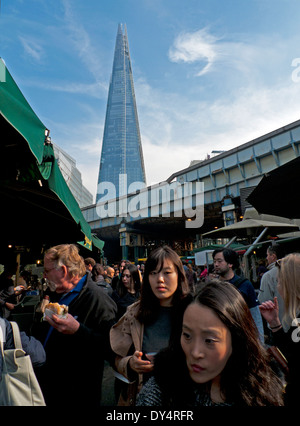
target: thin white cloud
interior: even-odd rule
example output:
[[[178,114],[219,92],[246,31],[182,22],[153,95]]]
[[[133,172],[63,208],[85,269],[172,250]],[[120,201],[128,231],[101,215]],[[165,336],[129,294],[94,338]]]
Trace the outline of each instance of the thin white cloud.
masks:
[[[218,54],[217,51],[218,49],[217,44],[218,38],[208,33],[207,29],[205,28],[192,33],[180,33],[175,40],[168,53],[169,59],[173,62],[184,62],[191,63],[203,61],[207,63],[202,70],[197,73],[198,76],[204,75],[208,72],[215,61]]]
[[[107,87],[99,82],[92,83],[72,82],[61,82],[57,83],[53,81],[49,82],[49,81],[45,82],[44,80],[31,80],[27,79],[23,84],[27,86],[39,88],[43,90],[74,94],[77,95],[86,95],[98,99],[103,99],[103,96],[107,94]]]
[[[44,54],[44,51],[41,45],[35,40],[31,38],[20,36],[19,38],[26,54],[36,61],[40,61]]]
[[[195,76],[199,77],[213,71],[218,71],[222,73],[224,81],[229,78],[229,74],[225,70],[236,71],[242,76],[253,79],[257,79],[259,73],[263,68],[267,68],[269,63],[271,72],[273,63],[278,61],[279,53],[288,50],[284,47],[284,43],[274,36],[270,38],[256,36],[256,39],[248,40],[246,35],[238,34],[233,41],[228,41],[225,36],[219,37],[209,33],[207,27],[194,32],[182,32],[177,36],[169,50],[168,55],[170,61],[177,63],[184,63],[192,65],[196,67]]]
[[[98,82],[102,67],[99,52],[94,47],[87,31],[84,27],[80,21],[75,15],[73,8],[72,9],[73,3],[68,0],[62,0],[63,5],[65,14],[64,17],[67,28],[69,33],[69,37],[78,55],[81,60],[92,74]]]

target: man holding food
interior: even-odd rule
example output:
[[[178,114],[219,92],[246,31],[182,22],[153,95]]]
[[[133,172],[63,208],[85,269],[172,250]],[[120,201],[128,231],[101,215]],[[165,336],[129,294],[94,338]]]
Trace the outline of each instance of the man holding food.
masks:
[[[109,341],[109,330],[115,321],[116,311],[116,306],[113,300],[96,285],[87,271],[83,259],[79,254],[78,248],[72,244],[63,244],[51,248],[46,251],[44,258],[44,276],[54,286],[57,299],[50,302],[46,308],[43,322],[39,325],[38,336],[43,342],[47,357],[46,363],[37,374],[46,401],[46,405],[51,406],[67,405],[69,403],[81,405],[87,405],[100,406],[104,359],[111,361],[111,351]]]

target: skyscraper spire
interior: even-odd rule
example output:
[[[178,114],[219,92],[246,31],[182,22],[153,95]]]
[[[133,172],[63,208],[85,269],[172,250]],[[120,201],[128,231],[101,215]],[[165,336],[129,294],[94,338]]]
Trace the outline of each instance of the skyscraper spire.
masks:
[[[126,25],[124,25],[124,32],[121,24],[119,24],[117,34],[114,57],[112,73],[110,81],[106,114],[101,156],[100,162],[96,203],[104,195],[101,188],[101,183],[108,182],[112,183],[116,189],[116,196],[125,194],[128,190],[129,185],[136,182],[142,182],[146,184],[145,172],[141,140],[135,96],[131,64]]]

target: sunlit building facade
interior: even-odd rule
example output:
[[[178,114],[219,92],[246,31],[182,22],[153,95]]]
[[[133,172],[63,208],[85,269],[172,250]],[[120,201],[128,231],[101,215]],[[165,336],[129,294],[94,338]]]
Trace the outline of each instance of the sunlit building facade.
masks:
[[[81,173],[76,166],[76,160],[64,151],[57,145],[52,142],[54,150],[55,157],[57,161],[59,167],[66,182],[74,197],[78,203],[80,208],[82,208],[93,204],[93,196],[83,184],[82,179]]]

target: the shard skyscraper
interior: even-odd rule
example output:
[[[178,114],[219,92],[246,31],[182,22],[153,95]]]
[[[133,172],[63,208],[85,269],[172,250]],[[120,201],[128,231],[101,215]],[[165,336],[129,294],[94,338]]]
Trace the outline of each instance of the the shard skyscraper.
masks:
[[[126,25],[119,24],[116,41],[112,73],[110,81],[106,114],[101,155],[99,171],[98,184],[96,203],[104,195],[101,190],[101,183],[108,182],[112,183],[116,189],[116,196],[122,195],[128,192],[129,185],[136,182],[142,182],[146,184],[145,172],[140,133],[134,88]]]

